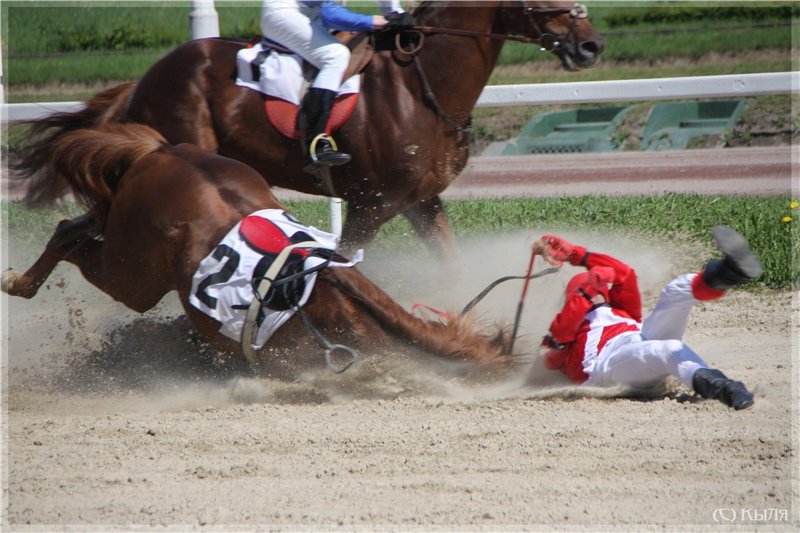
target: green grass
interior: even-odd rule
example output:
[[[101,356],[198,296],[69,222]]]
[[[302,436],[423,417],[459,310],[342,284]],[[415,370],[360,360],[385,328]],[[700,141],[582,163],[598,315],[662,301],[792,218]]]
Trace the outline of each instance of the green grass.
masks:
[[[714,52],[729,54],[767,50],[792,50],[792,27],[797,31],[798,23],[792,26],[778,26],[767,28],[750,28],[731,30],[724,27],[717,29],[711,27],[698,32],[692,29],[697,26],[684,25],[686,31],[681,31],[681,27],[651,27],[654,33],[645,33],[625,34],[621,32],[610,32],[604,35],[606,48],[602,56],[606,61],[660,60],[668,58],[678,58],[695,59]],[[503,65],[516,64],[532,61],[550,60],[549,54],[539,52],[537,47],[520,43],[508,43],[504,48],[499,63]],[[659,33],[668,29],[670,33]]]
[[[800,208],[790,208],[790,199],[782,196],[753,197],[706,196],[679,194],[670,194],[651,197],[619,197],[587,196],[568,198],[451,201],[445,206],[456,237],[485,234],[499,234],[544,227],[576,231],[598,231],[611,230],[623,234],[651,236],[658,241],[676,246],[701,243],[711,251],[710,229],[717,224],[728,225],[743,234],[760,257],[766,270],[758,285],[773,289],[800,288]],[[44,244],[58,221],[63,218],[76,216],[81,210],[72,203],[46,209],[30,210],[19,202],[1,202],[0,215],[7,222],[7,234]],[[425,253],[424,247],[404,218],[396,218],[382,227],[373,246],[376,253]],[[328,202],[324,201],[287,202],[288,209],[303,222],[327,230],[329,226]],[[706,257],[698,257],[693,267],[699,268]],[[783,217],[793,217],[786,223]]]
[[[165,53],[188,39],[190,3],[186,0],[165,3],[117,2],[74,2],[14,1],[3,2],[2,8],[7,30],[2,41],[9,56],[5,66],[5,79],[11,86],[10,97],[15,86],[126,80],[137,78]],[[606,50],[603,57],[608,62],[657,61],[669,58],[689,61],[712,53],[733,54],[746,52],[783,51],[788,57],[779,64],[766,65],[754,60],[730,73],[790,70],[791,33],[798,30],[798,23],[787,27],[785,19],[769,19],[758,23],[776,23],[774,27],[729,29],[730,24],[748,21],[705,21],[701,32],[696,21],[667,24],[639,24],[634,27],[610,30],[603,19],[621,8],[612,3],[589,4],[590,16],[598,30],[606,33]],[[252,1],[217,1],[221,35],[249,37],[259,32],[260,2]],[[507,43],[500,58],[500,65],[514,65],[531,62],[557,61],[550,53],[540,53],[537,46],[518,43]],[[588,77],[570,77],[570,81],[590,81],[596,79],[620,79],[657,76],[651,71],[644,76],[634,72],[609,74],[607,78]],[[375,12],[374,3],[351,2],[350,7]],[[530,81],[493,78],[491,83],[525,83]],[[655,31],[659,33],[624,33],[629,29]],[[632,4],[623,8],[630,11],[645,8]],[[703,71],[697,74],[723,73]],[[667,73],[662,75],[694,75]]]

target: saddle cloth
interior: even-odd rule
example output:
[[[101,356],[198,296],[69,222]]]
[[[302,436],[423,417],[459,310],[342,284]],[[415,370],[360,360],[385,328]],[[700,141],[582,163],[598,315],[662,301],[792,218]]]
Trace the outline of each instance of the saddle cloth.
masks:
[[[236,84],[291,103],[297,106],[301,105],[303,96],[309,84],[304,71],[305,62],[298,54],[281,53],[263,42],[259,42],[251,47],[240,50],[237,54],[237,75]],[[347,94],[357,94],[360,89],[360,75],[353,75],[340,86],[338,93],[340,96]],[[314,72],[309,72],[309,78],[313,79]]]
[[[338,238],[334,235],[320,230],[312,226],[306,226],[281,209],[265,209],[251,214],[235,225],[212,252],[202,260],[193,278],[189,302],[193,306],[221,323],[220,333],[236,341],[240,341],[248,306],[255,297],[252,280],[254,276],[263,275],[283,248],[294,243],[312,240],[319,244],[318,249],[334,251],[338,244]],[[280,327],[296,313],[291,309],[272,309],[262,306],[254,348],[261,348]],[[296,254],[302,258],[304,270],[323,264],[326,260],[305,250],[297,250]],[[305,286],[298,306],[304,306],[311,294],[318,274],[314,272],[305,276]],[[351,261],[344,263],[331,261],[328,267],[351,267],[363,260],[363,250],[358,250]]]
[[[310,84],[307,78],[313,78],[313,69],[299,55],[279,52],[266,44],[258,43],[253,46],[240,50],[237,54],[237,75],[236,84],[259,92],[265,95],[265,111],[271,122],[284,136],[294,139],[303,138],[303,134],[297,130],[297,117],[303,97]],[[353,75],[341,85],[325,131],[329,134],[341,127],[351,115],[356,105],[361,82],[361,75]]]

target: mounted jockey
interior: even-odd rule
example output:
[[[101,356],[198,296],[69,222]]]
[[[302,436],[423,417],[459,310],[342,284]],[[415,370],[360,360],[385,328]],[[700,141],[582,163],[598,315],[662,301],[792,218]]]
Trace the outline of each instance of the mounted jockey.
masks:
[[[313,175],[319,165],[334,166],[348,163],[352,157],[348,154],[334,150],[326,131],[326,125],[350,59],[350,50],[333,36],[328,30],[355,31],[373,31],[403,20],[406,15],[400,6],[400,0],[377,0],[382,14],[374,16],[354,13],[335,3],[327,0],[264,0],[262,10],[261,29],[264,36],[296,53],[319,70],[317,75],[303,101],[303,111],[306,117],[306,136],[307,158],[305,170]]]
[[[671,374],[702,397],[715,399],[737,410],[749,408],[754,404],[753,396],[741,382],[729,379],[720,371],[709,367],[683,340],[691,309],[696,302],[721,298],[727,289],[759,276],[762,272],[761,264],[741,235],[724,226],[716,226],[712,237],[725,258],[710,260],[700,272],[681,275],[665,286],[652,312],[642,321],[641,300],[634,269],[611,256],[593,252],[552,235],[543,236],[533,247],[550,262],[584,266],[589,271],[574,276],[566,286],[566,303],[553,321],[543,343],[547,350],[544,363],[550,370],[559,370],[576,383],[599,387],[622,386],[637,388],[655,385]]]

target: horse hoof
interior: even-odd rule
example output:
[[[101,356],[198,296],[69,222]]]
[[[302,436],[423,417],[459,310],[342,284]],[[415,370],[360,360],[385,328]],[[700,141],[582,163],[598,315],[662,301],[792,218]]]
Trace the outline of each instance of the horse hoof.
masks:
[[[10,269],[3,272],[0,281],[0,290],[5,293],[12,294],[13,287],[15,282],[19,276],[19,272]]]
[[[0,279],[0,289],[3,292],[13,296],[18,296],[30,299],[35,295],[35,291],[33,292],[21,290],[17,287],[17,283],[22,274],[18,271],[10,269],[2,273],[2,277]]]

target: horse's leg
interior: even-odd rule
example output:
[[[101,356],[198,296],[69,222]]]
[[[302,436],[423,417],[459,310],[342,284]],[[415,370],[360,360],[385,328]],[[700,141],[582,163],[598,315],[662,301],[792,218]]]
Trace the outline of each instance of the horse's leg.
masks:
[[[453,235],[444,211],[442,199],[437,195],[427,200],[420,202],[403,213],[412,226],[428,246],[431,251],[448,265],[453,266],[457,263],[458,254]]]
[[[376,237],[379,227],[397,214],[379,204],[360,204],[350,200],[347,204],[347,217],[342,230],[341,249],[344,253],[349,253],[370,243]]]
[[[91,265],[99,260],[102,243],[93,239],[98,231],[96,221],[88,213],[70,220],[62,220],[48,242],[43,253],[31,267],[23,273],[14,270],[4,271],[0,285],[2,291],[14,296],[18,296],[29,299],[35,296],[42,285],[59,262],[66,259],[79,266],[88,280],[96,267]],[[85,268],[80,264],[86,262]]]

